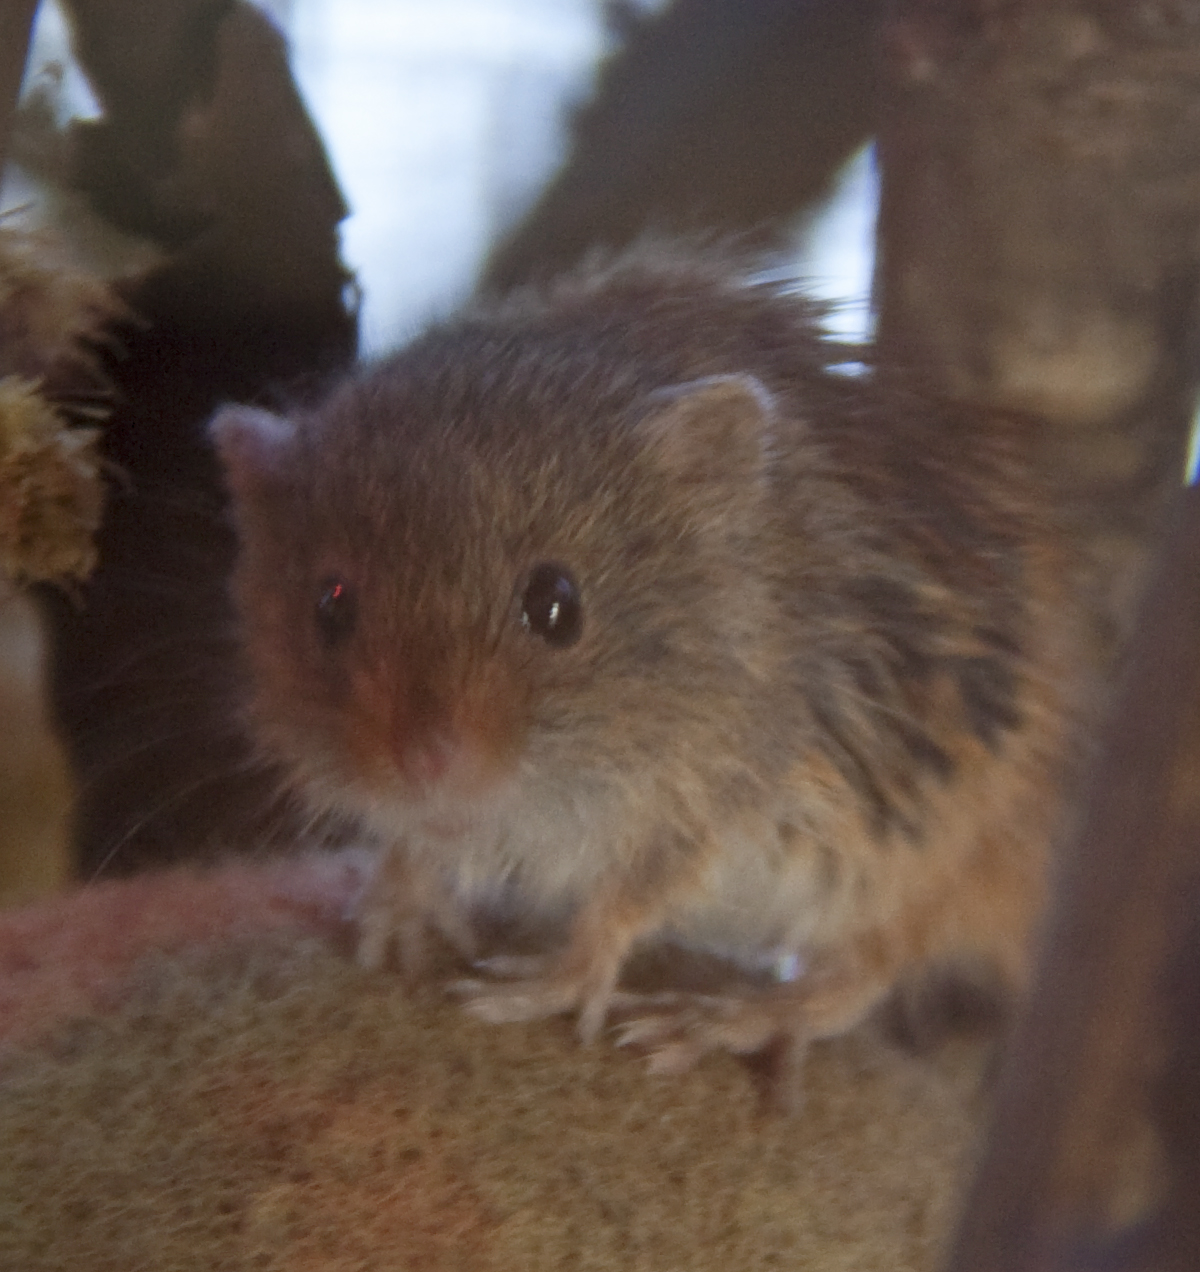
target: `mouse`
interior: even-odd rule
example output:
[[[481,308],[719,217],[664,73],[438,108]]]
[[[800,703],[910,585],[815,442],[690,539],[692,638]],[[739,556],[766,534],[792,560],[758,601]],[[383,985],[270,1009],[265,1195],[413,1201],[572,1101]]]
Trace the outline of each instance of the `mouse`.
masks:
[[[446,941],[475,967],[452,986],[475,1016],[498,1023],[570,1014],[584,1042],[617,1021],[617,1041],[644,1049],[657,1071],[681,1071],[709,1051],[791,1054],[853,1028],[898,989],[928,973],[976,975],[1019,997],[1026,984],[1056,836],[1075,768],[1087,677],[1077,550],[1036,457],[1036,421],[939,399],[908,375],[824,339],[820,308],[792,283],[727,249],[653,244],[587,263],[562,277],[469,305],[394,352],[353,369],[319,402],[285,413],[228,405],[211,421],[240,547],[232,584],[245,659],[247,728],[314,811],[350,818],[379,845],[379,866],[357,909],[359,962],[422,976],[431,939]],[[624,974],[643,950],[697,952],[735,970],[716,991],[631,988]],[[547,925],[544,948],[480,957],[481,917],[493,909]]]

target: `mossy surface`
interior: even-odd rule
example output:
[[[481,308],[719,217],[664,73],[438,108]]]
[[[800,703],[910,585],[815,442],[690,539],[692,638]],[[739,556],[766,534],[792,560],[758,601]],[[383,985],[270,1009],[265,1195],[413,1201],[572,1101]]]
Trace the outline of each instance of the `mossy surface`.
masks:
[[[789,1117],[763,1115],[745,1067],[720,1056],[679,1078],[652,1078],[635,1056],[603,1045],[581,1050],[564,1020],[495,1028],[474,1021],[434,990],[405,996],[393,975],[362,973],[322,941],[274,934],[141,963],[134,989],[111,1014],[77,1021],[46,1044],[0,1055],[0,1268],[78,1271],[423,1269],[804,1269],[903,1272],[934,1268],[963,1177],[978,1113],[977,1052],[963,1050],[929,1067],[858,1036],[814,1049],[807,1068],[805,1107]]]

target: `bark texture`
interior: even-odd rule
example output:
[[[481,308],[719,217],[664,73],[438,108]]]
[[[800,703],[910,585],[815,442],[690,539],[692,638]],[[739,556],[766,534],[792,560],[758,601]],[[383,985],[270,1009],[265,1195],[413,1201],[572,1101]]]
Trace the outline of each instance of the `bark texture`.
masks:
[[[164,264],[125,286],[124,298],[135,317],[102,356],[115,391],[102,445],[114,480],[99,543],[99,566],[77,599],[49,590],[41,598],[51,624],[53,705],[78,778],[76,844],[81,874],[125,873],[154,862],[216,853],[274,832],[293,840],[297,829],[277,797],[277,776],[254,764],[237,715],[236,641],[226,582],[235,547],[219,475],[204,429],[221,402],[294,400],[354,356],[357,321],[345,301],[350,278],[337,256],[337,224],[346,212],[321,146],[291,80],[284,41],[253,6],[224,0],[178,0],[148,7],[133,0],[73,0],[68,5],[76,53],[105,112],[100,121],[76,126],[68,141],[69,176],[99,213],[122,229],[148,236],[167,251]]]
[[[1046,418],[1048,439],[1062,446],[1061,464],[1111,543],[1113,568],[1158,518],[1178,482],[1197,385],[1197,247],[1200,242],[1200,5],[1194,0],[893,0],[880,36],[887,96],[879,131],[882,183],[877,280],[880,354],[923,367],[936,384],[958,397],[1035,412]]]

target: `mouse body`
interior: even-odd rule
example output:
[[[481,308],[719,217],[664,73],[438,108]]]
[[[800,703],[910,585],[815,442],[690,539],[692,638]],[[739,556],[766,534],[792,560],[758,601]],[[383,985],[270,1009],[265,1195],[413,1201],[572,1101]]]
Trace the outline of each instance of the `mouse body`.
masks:
[[[615,1005],[626,1019],[622,1039],[648,1048],[659,1069],[682,1068],[710,1047],[748,1052],[837,1034],[857,1023],[901,983],[930,969],[974,970],[1017,992],[1024,986],[1078,727],[1082,615],[1073,547],[1033,461],[1031,422],[940,402],[878,366],[844,373],[809,301],[719,251],[640,249],[498,301],[478,304],[341,382],[323,403],[287,417],[229,406],[210,425],[224,467],[241,547],[234,583],[249,674],[248,721],[264,752],[286,763],[313,809],[353,816],[382,846],[380,869],[359,911],[361,962],[377,967],[393,953],[416,975],[431,929],[474,957],[478,914],[493,904],[561,925],[562,944],[532,956],[500,956],[459,988],[476,1014],[497,1022],[575,1011],[582,1037],[594,1037]],[[717,993],[630,994],[620,980],[631,954],[650,945],[702,952],[747,970],[746,983]]]

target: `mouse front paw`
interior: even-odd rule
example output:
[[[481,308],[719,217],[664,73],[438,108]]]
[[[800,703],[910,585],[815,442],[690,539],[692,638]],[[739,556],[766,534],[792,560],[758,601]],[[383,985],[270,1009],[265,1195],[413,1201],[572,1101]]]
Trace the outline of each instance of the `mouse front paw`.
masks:
[[[856,1026],[879,1000],[887,985],[873,979],[823,969],[820,973],[770,988],[747,987],[744,991],[718,994],[674,993],[641,996],[620,994],[613,1005],[621,1018],[616,1044],[646,1051],[653,1073],[680,1073],[711,1051],[724,1051],[747,1057],[774,1057],[773,1064],[779,1065],[784,1056],[789,1064],[803,1052],[809,1042],[839,1035]]]
[[[709,1051],[726,1051],[742,1055],[761,1053],[781,1038],[802,1043],[804,1030],[793,1003],[728,995],[670,994],[622,997],[616,1005],[624,1019],[618,1028],[617,1045],[632,1047],[648,1054],[650,1072],[673,1075],[687,1070]]]
[[[422,916],[411,915],[397,916],[387,909],[381,907],[364,910],[359,916],[357,944],[355,954],[357,965],[369,971],[377,971],[395,962],[405,980],[411,984],[422,979],[429,964],[429,932],[427,923]]]
[[[495,1024],[534,1020],[579,1010],[577,1033],[584,1044],[593,1041],[603,1026],[616,978],[616,969],[590,967],[576,968],[563,963],[536,957],[505,956],[481,961],[476,967],[502,980],[467,979],[450,984],[449,989],[463,1000],[466,1010],[481,1020]]]
[[[459,956],[469,961],[476,955],[475,934],[469,917],[442,882],[428,871],[419,872],[401,851],[384,852],[370,881],[356,907],[357,934],[356,961],[366,970],[379,970],[394,961],[409,984],[425,979],[431,959],[431,945],[440,935]]]

